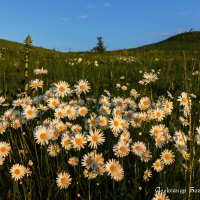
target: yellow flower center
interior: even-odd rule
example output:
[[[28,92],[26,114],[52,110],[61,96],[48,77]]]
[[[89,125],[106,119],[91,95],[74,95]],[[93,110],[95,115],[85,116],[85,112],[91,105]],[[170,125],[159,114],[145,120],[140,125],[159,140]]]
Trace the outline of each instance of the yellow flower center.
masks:
[[[135,150],[140,151],[141,150],[141,146],[137,145],[136,147],[135,145]]]
[[[84,85],[80,85],[80,90],[85,90],[86,88],[86,86]]]
[[[66,141],[65,139],[64,144],[65,145],[67,146],[69,144],[67,139]]]
[[[62,177],[64,178],[61,178],[61,184],[65,185],[66,183],[67,185],[68,179],[66,177]]]
[[[76,140],[76,144],[79,145],[83,144],[82,143],[82,139],[81,138],[77,138]]]
[[[156,168],[160,168],[160,163],[158,162],[156,162],[155,166]]]
[[[34,88],[35,87],[38,87],[39,86],[38,82],[37,82],[33,83]]]
[[[183,97],[182,100],[183,103],[187,103],[187,98]]]
[[[90,164],[92,163],[92,159],[88,159],[87,162],[87,164],[91,165]]]
[[[53,106],[57,106],[58,103],[56,101],[52,101],[52,104]]]
[[[1,147],[0,150],[0,152],[5,153],[6,151],[6,147]]]
[[[160,112],[157,112],[156,115],[158,118],[162,115],[161,114]]]
[[[53,133],[54,136],[57,136],[58,135],[58,131],[56,130],[54,130]]]
[[[42,138],[43,140],[47,138],[47,134],[45,133],[41,133],[40,136],[41,140]]]
[[[14,173],[17,175],[21,174],[20,173],[20,170],[18,169],[16,169]]]
[[[167,154],[164,156],[166,160],[170,160],[171,158],[170,154]]]
[[[59,86],[59,91],[62,92],[66,91],[65,90],[65,89],[62,85],[60,88]]]
[[[155,129],[154,131],[154,135],[158,135],[159,131],[160,130]]]
[[[115,127],[119,126],[119,122],[118,121],[114,121],[114,125]]]
[[[93,135],[92,138],[92,140],[96,142],[98,139],[99,138],[95,135]]]
[[[117,115],[120,115],[121,113],[120,109],[119,111],[118,109],[116,112]]]
[[[59,118],[60,116],[61,118],[63,114],[60,110],[58,113]]]
[[[110,167],[110,171],[112,172],[116,171],[116,167],[113,163]]]
[[[71,114],[71,110],[67,110],[66,112],[69,116]]]
[[[125,146],[121,146],[120,149],[120,151],[125,152],[126,151],[126,147]]]
[[[29,115],[33,115],[33,110],[28,110],[27,113]]]

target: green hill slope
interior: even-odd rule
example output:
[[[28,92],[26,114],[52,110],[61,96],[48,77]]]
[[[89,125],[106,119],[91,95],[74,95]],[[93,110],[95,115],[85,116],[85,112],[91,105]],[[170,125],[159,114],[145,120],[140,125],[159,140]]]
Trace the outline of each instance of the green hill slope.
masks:
[[[169,38],[165,40],[161,41],[157,43],[152,44],[143,46],[138,48],[131,49],[129,49],[133,51],[137,50],[142,51],[156,50],[168,52],[171,51],[200,51],[200,31],[196,31],[192,32],[187,32],[176,35]]]

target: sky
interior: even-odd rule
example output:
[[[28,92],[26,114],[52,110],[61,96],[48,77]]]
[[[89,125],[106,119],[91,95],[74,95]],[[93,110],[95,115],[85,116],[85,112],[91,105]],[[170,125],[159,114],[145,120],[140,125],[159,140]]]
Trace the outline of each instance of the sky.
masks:
[[[31,36],[34,45],[66,52],[71,51],[89,51],[96,45],[98,36],[102,36],[106,50],[112,50],[128,48],[132,48],[153,43],[158,42],[171,36],[192,29],[197,31],[200,30],[200,0],[0,0],[0,38],[23,43],[27,35]]]

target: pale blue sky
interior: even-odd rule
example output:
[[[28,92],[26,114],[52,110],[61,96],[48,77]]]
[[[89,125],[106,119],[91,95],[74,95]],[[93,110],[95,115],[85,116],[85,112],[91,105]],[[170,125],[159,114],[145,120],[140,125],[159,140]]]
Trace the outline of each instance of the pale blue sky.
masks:
[[[0,0],[0,38],[14,41],[23,42],[27,35],[30,34],[33,41],[33,45],[64,51],[69,51],[70,47],[74,51],[84,51],[89,50],[96,45],[96,40],[97,36],[102,36],[106,47],[109,50],[135,47],[159,41],[177,33],[187,31],[191,28],[195,30],[200,30],[200,0]]]

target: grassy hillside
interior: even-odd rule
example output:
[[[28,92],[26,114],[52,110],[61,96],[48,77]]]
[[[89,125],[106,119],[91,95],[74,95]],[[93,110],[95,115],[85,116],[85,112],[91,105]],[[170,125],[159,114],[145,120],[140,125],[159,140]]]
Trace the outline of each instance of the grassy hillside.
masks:
[[[192,53],[199,52],[200,50],[200,31],[195,31],[193,32],[187,32],[176,35],[169,38],[165,40],[161,41],[157,43],[152,44],[143,46],[136,49],[132,49],[132,50],[147,51],[155,50],[168,52],[173,51],[171,52],[178,51],[184,51]]]
[[[73,84],[80,79],[86,79],[90,82],[94,89],[93,93],[97,95],[103,91],[103,89],[115,88],[115,84],[119,81],[120,76],[126,76],[126,81],[130,83],[130,87],[134,87],[141,77],[138,74],[140,70],[146,71],[162,69],[161,78],[165,78],[166,74],[169,78],[162,85],[158,85],[157,90],[161,93],[167,89],[175,90],[184,90],[186,83],[182,83],[183,78],[191,74],[196,71],[200,71],[199,50],[198,46],[199,44],[200,32],[190,32],[177,35],[159,43],[129,50],[114,51],[101,54],[91,52],[73,53],[65,53],[32,46],[29,63],[29,80],[34,79],[33,69],[40,67],[46,68],[48,71],[48,77],[45,78],[46,88],[48,87],[50,83],[61,80],[65,80],[71,84]],[[23,55],[24,44],[17,43],[4,40],[0,40],[0,88],[6,95],[14,94],[18,91],[23,91],[24,86],[24,53]],[[82,58],[82,62],[78,64],[78,58]],[[94,63],[97,62],[98,66]]]

